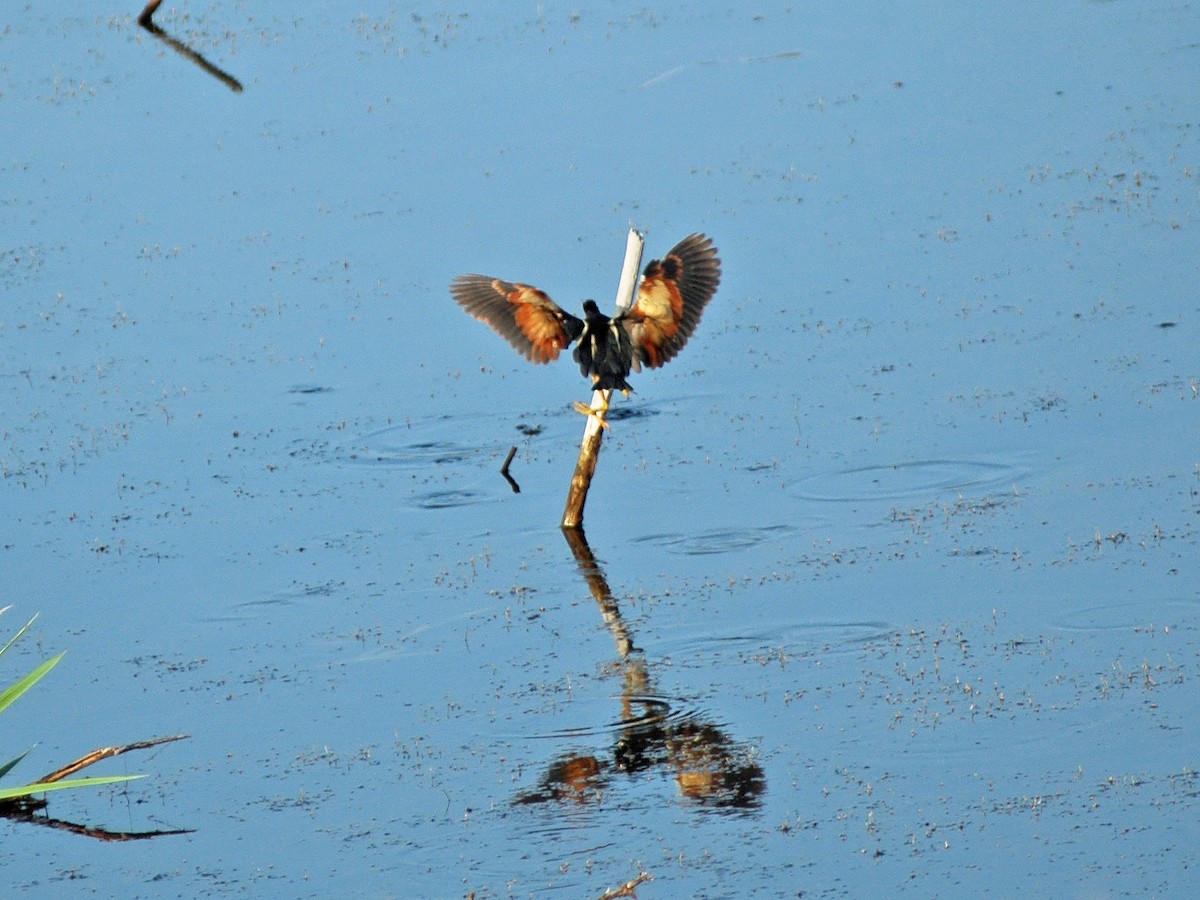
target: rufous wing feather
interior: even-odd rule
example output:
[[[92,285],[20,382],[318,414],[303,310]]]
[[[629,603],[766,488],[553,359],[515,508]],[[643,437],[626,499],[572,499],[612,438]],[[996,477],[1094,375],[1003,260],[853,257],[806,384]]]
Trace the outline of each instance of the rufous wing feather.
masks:
[[[489,325],[520,353],[534,363],[547,363],[558,358],[560,352],[579,336],[583,328],[583,322],[562,309],[544,292],[534,287],[475,274],[456,277],[450,287],[451,294],[466,312]]]
[[[712,240],[702,234],[692,234],[678,243],[663,259],[653,261],[646,267],[634,304],[620,319],[629,334],[633,349],[634,368],[657,368],[673,358],[686,343],[695,330],[707,305],[715,294],[720,280],[720,262]]]

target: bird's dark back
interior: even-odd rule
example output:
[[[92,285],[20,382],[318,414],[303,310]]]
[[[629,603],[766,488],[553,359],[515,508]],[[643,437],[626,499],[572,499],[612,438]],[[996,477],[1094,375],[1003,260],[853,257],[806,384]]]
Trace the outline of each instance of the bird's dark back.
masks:
[[[590,300],[583,303],[586,318],[583,332],[572,356],[578,364],[583,375],[592,378],[596,390],[619,390],[626,392],[633,390],[626,380],[632,368],[633,350],[628,333],[622,325],[600,312],[596,304]]]

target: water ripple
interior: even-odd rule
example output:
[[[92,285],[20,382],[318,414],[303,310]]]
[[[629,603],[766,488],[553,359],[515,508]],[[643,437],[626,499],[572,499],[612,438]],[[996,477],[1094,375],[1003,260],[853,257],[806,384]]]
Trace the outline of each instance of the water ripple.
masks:
[[[1012,463],[983,460],[943,460],[924,460],[864,467],[812,475],[794,482],[788,491],[801,499],[824,502],[852,502],[874,500],[892,500],[921,497],[932,492],[952,492],[1010,484],[1021,479],[1027,473]]]
[[[354,447],[344,449],[340,456],[342,461],[357,465],[364,465],[388,468],[422,468],[433,466],[464,463],[479,457],[483,451],[478,447],[445,440],[421,440],[404,443],[391,443],[376,435],[366,437]]]
[[[780,539],[795,533],[796,528],[788,525],[774,525],[755,528],[739,528],[719,529],[693,534],[671,533],[649,535],[638,538],[638,542],[659,546],[672,553],[689,556],[711,555],[733,552],[749,548],[770,540]]]
[[[447,509],[461,507],[480,503],[491,498],[481,492],[470,490],[448,489],[428,492],[415,497],[414,501],[417,506],[424,509]]]
[[[709,666],[713,655],[732,653],[758,660],[791,656],[803,656],[819,653],[823,655],[857,652],[869,643],[886,640],[896,632],[896,625],[881,621],[860,622],[801,622],[785,623],[765,629],[728,634],[708,633],[691,633],[660,644],[661,651],[677,665],[688,665],[692,659]]]
[[[1197,623],[1197,615],[1200,611],[1200,602],[1181,598],[1161,600],[1146,600],[1098,605],[1071,611],[1051,622],[1051,626],[1061,631],[1075,633],[1140,630],[1148,633],[1178,628],[1185,624],[1194,627]]]
[[[580,739],[599,736],[611,736],[615,734],[679,724],[683,722],[703,720],[706,716],[701,709],[684,708],[682,700],[654,694],[638,694],[625,697],[609,697],[605,705],[619,706],[626,701],[633,712],[632,717],[564,727],[544,732],[521,735],[524,739],[549,740]]]

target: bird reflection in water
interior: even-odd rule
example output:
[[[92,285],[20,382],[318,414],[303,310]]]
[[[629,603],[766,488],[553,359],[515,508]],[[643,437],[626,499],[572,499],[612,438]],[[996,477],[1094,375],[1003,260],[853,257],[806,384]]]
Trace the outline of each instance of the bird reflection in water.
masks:
[[[616,740],[602,753],[585,751],[565,754],[552,761],[537,786],[516,796],[515,804],[536,804],[552,801],[585,804],[600,801],[607,786],[616,778],[661,769],[672,772],[680,795],[688,801],[707,807],[731,810],[750,810],[759,807],[766,786],[762,767],[755,762],[751,746],[733,740],[718,724],[703,721],[697,715],[674,713],[666,700],[653,692],[644,653],[636,647],[601,568],[588,545],[582,528],[563,528],[563,532],[617,647],[618,665],[624,680],[621,698],[621,714]]]

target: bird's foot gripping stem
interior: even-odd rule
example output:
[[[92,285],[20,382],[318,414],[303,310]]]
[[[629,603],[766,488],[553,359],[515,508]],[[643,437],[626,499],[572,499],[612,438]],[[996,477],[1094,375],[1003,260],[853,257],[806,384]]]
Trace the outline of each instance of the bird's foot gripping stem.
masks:
[[[595,407],[589,406],[579,401],[575,402],[574,407],[575,411],[586,416],[595,416],[603,429],[608,429],[609,426],[605,418],[609,405],[606,399],[602,399],[601,405]]]

